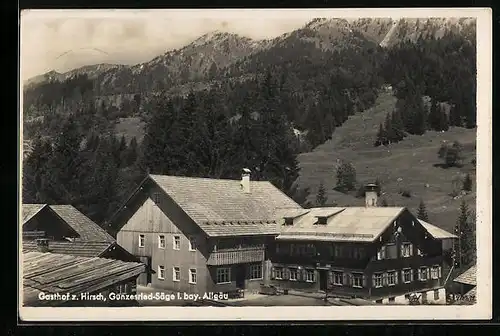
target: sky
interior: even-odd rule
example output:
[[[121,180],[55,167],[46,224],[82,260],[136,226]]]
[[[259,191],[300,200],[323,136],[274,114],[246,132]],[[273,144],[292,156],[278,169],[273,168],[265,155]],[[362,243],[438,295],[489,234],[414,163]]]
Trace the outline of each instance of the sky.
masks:
[[[299,28],[314,18],[326,18],[393,17],[434,17],[465,16],[465,11],[473,12],[473,9],[452,9],[448,8],[430,9],[399,9],[373,8],[371,9],[308,9],[234,10],[142,10],[25,10],[21,13],[20,32],[21,50],[20,61],[22,81],[52,70],[63,72],[86,65],[102,63],[135,64],[148,61],[161,54],[173,49],[183,47],[202,35],[216,30],[234,33],[254,39],[272,38]]]
[[[21,19],[21,77],[23,81],[32,77],[53,70],[63,72],[85,65],[103,63],[135,64],[147,61],[169,50],[184,46],[204,34],[217,30],[235,33],[255,39],[272,38],[301,27],[314,16],[286,16],[282,14],[271,16],[241,14],[239,15],[209,15],[207,11],[195,13],[191,12],[165,12],[161,13],[143,12],[93,12],[88,10],[76,12],[70,15],[64,11],[55,11],[47,12],[37,11],[23,12]]]

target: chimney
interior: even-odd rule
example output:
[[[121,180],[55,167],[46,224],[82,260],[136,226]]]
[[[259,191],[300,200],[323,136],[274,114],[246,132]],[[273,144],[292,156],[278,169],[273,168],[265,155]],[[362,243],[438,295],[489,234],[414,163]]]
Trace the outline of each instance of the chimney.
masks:
[[[49,250],[49,240],[46,238],[38,238],[37,240],[36,238],[37,248],[38,252],[48,252]]]
[[[377,206],[378,198],[377,192],[378,186],[375,184],[370,183],[372,184],[367,184],[365,187],[365,206],[368,207],[375,207]]]
[[[250,193],[250,175],[251,171],[247,168],[243,168],[241,183],[242,184],[240,184],[243,191],[243,192],[248,193]]]

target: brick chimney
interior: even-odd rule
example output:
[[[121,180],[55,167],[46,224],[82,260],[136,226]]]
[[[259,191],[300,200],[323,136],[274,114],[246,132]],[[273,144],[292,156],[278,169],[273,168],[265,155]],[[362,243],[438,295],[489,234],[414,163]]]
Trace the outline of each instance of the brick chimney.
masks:
[[[37,240],[36,238],[37,247],[37,251],[40,252],[48,252],[49,250],[49,240],[46,238],[38,238]]]
[[[378,202],[378,197],[377,192],[378,186],[375,184],[370,183],[372,184],[367,184],[365,187],[365,206],[368,207],[376,207]]]
[[[241,182],[240,184],[243,191],[243,192],[248,193],[250,193],[250,173],[251,173],[250,169],[246,168],[243,168]]]

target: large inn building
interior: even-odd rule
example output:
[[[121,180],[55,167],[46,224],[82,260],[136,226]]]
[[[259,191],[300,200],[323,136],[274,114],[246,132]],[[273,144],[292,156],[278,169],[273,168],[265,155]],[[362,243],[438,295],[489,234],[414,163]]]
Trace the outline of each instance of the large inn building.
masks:
[[[138,284],[162,289],[195,293],[215,292],[258,291],[262,285],[272,285],[279,288],[326,293],[330,297],[362,298],[385,303],[406,303],[415,298],[422,302],[445,303],[444,284],[448,271],[444,261],[445,250],[451,247],[455,236],[430,224],[419,220],[404,207],[377,207],[377,195],[373,185],[367,186],[365,207],[303,208],[267,181],[251,181],[249,173],[244,172],[241,181],[231,180],[148,175],[112,219],[114,227],[119,227],[116,237],[118,244],[145,262],[147,271],[139,277]]]

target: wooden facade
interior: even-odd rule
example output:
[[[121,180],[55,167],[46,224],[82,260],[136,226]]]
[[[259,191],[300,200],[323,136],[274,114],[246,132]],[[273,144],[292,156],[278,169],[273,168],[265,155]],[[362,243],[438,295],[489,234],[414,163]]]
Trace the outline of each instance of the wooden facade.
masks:
[[[272,284],[284,288],[314,291],[323,290],[332,296],[343,297],[355,297],[376,300],[432,290],[443,286],[445,275],[443,271],[443,257],[441,241],[430,236],[411,213],[405,209],[382,234],[373,241],[367,242],[358,242],[295,240],[277,240],[271,249],[273,253],[271,257],[273,265],[271,280]]]
[[[234,237],[209,237],[200,228],[172,199],[155,184],[148,180],[117,218],[123,225],[117,234],[117,242],[133,255],[138,256],[151,270],[138,278],[139,285],[168,290],[201,294],[208,292],[231,291],[238,289],[258,289],[263,278],[266,236]]]

